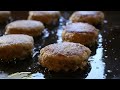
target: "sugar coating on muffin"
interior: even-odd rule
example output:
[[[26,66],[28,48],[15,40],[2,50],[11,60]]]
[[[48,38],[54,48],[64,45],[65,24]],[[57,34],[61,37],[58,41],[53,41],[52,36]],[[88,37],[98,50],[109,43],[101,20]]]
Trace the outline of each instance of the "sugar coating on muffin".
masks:
[[[6,24],[6,29],[5,34],[26,34],[32,36],[37,36],[41,35],[41,34],[45,27],[44,27],[43,23],[38,21],[32,20],[19,20],[12,22],[7,25]]]
[[[62,34],[62,40],[64,41],[71,42],[80,43],[84,45],[94,45],[94,44],[97,40],[99,32],[100,31],[93,26],[87,23],[77,22],[79,23],[72,23],[65,26],[63,31]]]
[[[7,61],[11,61],[16,59],[17,61],[17,59],[22,60],[27,57],[31,55],[32,54],[32,50],[34,46],[34,42],[33,37],[27,35],[19,34],[13,34],[9,35],[5,35],[0,37],[0,61],[7,62]]]
[[[58,21],[61,15],[59,11],[30,11],[29,14],[28,19],[33,20],[35,20],[43,22],[45,24],[49,24],[47,25],[52,24],[56,24]]]
[[[62,42],[64,43],[58,43],[49,45],[45,47],[40,50],[40,54],[38,58],[40,65],[42,65],[42,66],[47,68],[51,71],[59,72],[60,71],[67,71],[65,72],[72,70],[70,71],[75,71],[79,69],[80,69],[84,70],[85,68],[83,67],[87,66],[89,55],[90,57],[91,51],[91,50],[83,45],[82,45],[78,43],[66,42]]]
[[[105,17],[103,12],[101,11],[77,11],[73,13],[70,18],[70,21],[75,22],[81,22],[88,23],[94,25],[102,24],[104,20]]]

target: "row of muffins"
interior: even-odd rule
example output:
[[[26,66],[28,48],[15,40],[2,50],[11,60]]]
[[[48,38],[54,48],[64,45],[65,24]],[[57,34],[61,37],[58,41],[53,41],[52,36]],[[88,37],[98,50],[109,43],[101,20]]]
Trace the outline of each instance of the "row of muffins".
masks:
[[[29,11],[29,14],[28,19],[32,20],[30,19],[40,21],[46,24],[56,23],[56,20],[57,22],[60,16],[61,15],[59,11],[46,11],[48,12],[44,11],[38,11],[40,12],[36,11]],[[13,13],[14,12],[8,11],[0,11],[0,23],[4,23],[12,17],[14,16]]]
[[[39,36],[44,29],[46,27],[42,24],[50,24],[54,22],[55,23],[59,20],[60,16],[61,15],[59,11],[46,11],[48,12],[44,11],[30,11],[29,13],[28,20],[18,20],[11,23],[6,26],[6,29],[5,34],[27,34],[31,36]],[[77,30],[78,32],[77,28],[78,26],[78,28],[82,26],[83,28],[87,26],[89,29],[89,27],[90,26],[86,25],[75,24],[77,22],[82,22],[86,23],[84,22],[94,25],[96,25],[103,22],[104,18],[104,14],[102,12],[98,11],[78,11],[74,13],[73,13],[70,18],[70,22],[71,20],[74,24],[72,24],[65,27],[67,27],[72,26],[69,28],[68,29],[76,27],[76,28],[75,32]],[[4,15],[7,19],[10,15],[10,11],[9,14],[7,10],[5,14],[5,12],[2,14],[0,16]],[[71,30],[67,30],[65,31],[69,31]],[[63,39],[65,39],[64,37]],[[37,22],[38,21],[40,22]]]
[[[104,13],[100,11],[78,11],[74,12],[70,17],[69,20],[73,22],[85,22],[90,24],[95,25],[103,23],[104,17]],[[61,15],[62,14],[58,11],[46,11],[48,12],[44,11],[30,11],[29,14],[28,19],[30,19],[40,21],[46,24],[50,24],[54,22],[55,23],[56,23]],[[11,16],[11,11],[0,11],[0,23],[3,23],[9,19],[12,15]]]
[[[70,21],[72,21],[72,23],[67,24],[63,29],[62,34],[62,38],[63,42],[61,43],[52,44],[47,46],[40,50],[40,55],[38,59],[40,63],[43,67],[47,67],[50,71],[56,71],[54,72],[63,71],[75,71],[79,69],[83,70],[82,71],[86,69],[87,66],[88,68],[88,59],[91,53],[91,50],[87,47],[85,46],[90,46],[95,44],[98,38],[99,30],[96,28],[94,27],[97,26],[99,24],[103,24],[104,18],[104,13],[100,11],[78,11],[74,13],[73,13],[71,17],[70,16]]]
[[[41,35],[42,32],[45,28],[44,24],[51,24],[55,23],[59,20],[60,16],[61,15],[59,11],[30,11],[29,13],[28,20],[19,20],[9,23],[6,27],[5,35],[6,34],[26,34],[31,36],[35,36],[33,37]],[[4,17],[4,22],[5,20],[9,19],[9,18],[11,14],[11,12],[9,11],[2,11],[1,14],[2,12],[4,13],[0,15],[2,16],[6,16],[6,19]]]
[[[40,50],[40,54],[38,60],[40,64],[44,67],[48,68],[50,70],[55,71],[57,72],[62,70],[64,71],[68,71],[70,70],[75,71],[80,68],[81,69],[85,69],[83,68],[87,65],[87,61],[90,55],[91,51],[90,49],[83,45],[90,45],[95,43],[97,39],[98,33],[98,29],[97,29],[92,25],[96,25],[103,22],[104,18],[104,14],[102,12],[98,11],[77,11],[71,15],[70,20],[73,22],[70,24],[66,25],[63,31],[62,36],[63,41],[65,41],[65,42],[54,44],[49,45]],[[21,20],[13,22],[12,22],[6,26],[6,29],[5,34],[12,34],[10,35],[5,35],[1,37],[0,38],[0,53],[3,53],[3,54],[0,55],[0,59],[8,61],[13,59],[14,58],[23,58],[32,53],[32,49],[34,46],[34,41],[32,37],[30,36],[36,36],[41,34],[41,31],[43,31],[45,27],[43,24],[49,24],[57,22],[60,16],[60,12],[58,11],[31,11],[30,10],[28,19],[32,19],[30,20]],[[5,52],[8,55],[4,55]],[[21,35],[23,34],[28,34],[26,35]],[[83,19],[83,23],[82,21]]]

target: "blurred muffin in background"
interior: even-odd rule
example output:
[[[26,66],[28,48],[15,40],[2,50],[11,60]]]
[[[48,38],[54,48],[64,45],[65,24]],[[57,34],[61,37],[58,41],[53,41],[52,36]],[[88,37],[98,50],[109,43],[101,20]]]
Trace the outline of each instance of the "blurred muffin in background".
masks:
[[[13,20],[27,20],[29,11],[11,11],[11,15]]]
[[[11,15],[11,11],[0,11],[0,23],[4,23],[8,21]]]
[[[13,22],[12,22],[7,25],[6,28],[5,34],[26,34],[32,36],[37,36],[41,35],[41,34],[45,27],[44,27],[43,23],[38,21],[32,20],[18,20]]]
[[[75,22],[82,22],[91,24],[95,26],[103,23],[104,19],[104,13],[101,11],[77,11],[73,13],[69,19],[70,21]]]
[[[31,20],[35,20],[43,22],[43,23],[48,25],[51,24],[56,24],[58,21],[61,15],[59,11],[31,11],[30,10],[28,19]]]

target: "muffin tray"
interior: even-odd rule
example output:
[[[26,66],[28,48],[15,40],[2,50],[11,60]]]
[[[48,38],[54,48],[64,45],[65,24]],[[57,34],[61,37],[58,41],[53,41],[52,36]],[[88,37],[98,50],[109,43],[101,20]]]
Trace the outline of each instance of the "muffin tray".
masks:
[[[100,31],[97,44],[91,47],[89,47],[92,51],[92,53],[89,59],[89,64],[87,69],[85,70],[87,71],[81,71],[79,70],[75,72],[67,72],[69,73],[60,72],[58,73],[50,72],[45,68],[41,67],[38,62],[38,60],[39,50],[47,45],[59,42],[62,42],[61,34],[62,32],[63,25],[65,25],[68,20],[69,17],[72,13],[72,11],[62,11],[62,16],[60,19],[58,24],[56,25],[46,26],[46,28],[41,36],[37,37],[34,38],[35,43],[35,47],[33,50],[33,56],[29,57],[23,61],[19,61],[19,60],[12,62],[6,63],[0,62],[0,79],[120,79],[120,42],[119,44],[120,38],[120,11],[105,11],[105,19],[104,23],[102,27],[96,27],[100,29]],[[26,19],[28,15],[28,12],[26,11],[22,12],[18,11],[14,11],[11,19],[8,23],[15,20],[22,19]],[[7,24],[0,24],[0,35],[3,35],[5,29],[5,25]]]

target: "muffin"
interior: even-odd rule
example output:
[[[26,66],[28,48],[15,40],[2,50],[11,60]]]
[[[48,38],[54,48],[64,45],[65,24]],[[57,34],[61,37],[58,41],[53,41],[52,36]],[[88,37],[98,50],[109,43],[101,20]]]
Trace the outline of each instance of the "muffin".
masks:
[[[66,25],[62,33],[62,40],[64,41],[78,43],[89,46],[94,45],[97,41],[99,30],[97,29],[93,26],[87,23],[83,23],[79,22],[80,23],[73,23]]]
[[[4,23],[8,21],[11,15],[11,12],[9,11],[0,11],[0,23]]]
[[[41,34],[45,27],[44,27],[43,23],[39,22],[40,21],[28,20],[19,20],[12,22],[7,25],[6,28],[5,34],[26,34],[31,36],[35,36],[33,37],[37,36],[41,35]]]
[[[69,20],[73,22],[82,22],[91,24],[96,26],[103,23],[104,19],[104,13],[100,11],[78,11],[74,12],[71,16]]]
[[[32,54],[32,50],[34,46],[34,42],[33,37],[26,35],[18,34],[14,35],[16,34],[12,34],[10,35],[5,35],[0,37],[0,61],[7,62],[19,59],[20,60],[22,60],[27,57],[31,55]]]
[[[40,50],[40,55],[38,57],[39,62],[42,67],[46,67],[48,70],[56,72],[63,71],[67,72],[69,71],[73,71],[73,72],[79,69],[84,70],[88,63],[88,59],[91,53],[91,50],[83,45],[82,45],[78,43],[66,42],[62,42],[64,43],[58,43],[49,45],[45,47]]]
[[[51,24],[56,24],[57,23],[59,19],[61,14],[60,13],[59,11],[30,11],[29,14],[28,19],[33,20],[35,20],[43,22],[43,23],[48,25]]]

